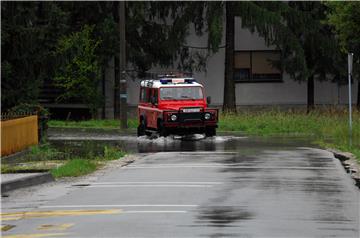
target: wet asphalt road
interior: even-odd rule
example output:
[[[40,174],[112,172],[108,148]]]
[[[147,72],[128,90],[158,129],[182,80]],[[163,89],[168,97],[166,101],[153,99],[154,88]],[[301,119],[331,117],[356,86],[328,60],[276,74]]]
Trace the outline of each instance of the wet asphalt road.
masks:
[[[195,142],[203,151],[171,152],[159,152],[144,154],[133,163],[125,167],[113,169],[96,178],[47,186],[38,190],[36,196],[28,192],[25,196],[20,191],[2,200],[3,212],[10,212],[2,217],[2,225],[16,225],[11,229],[2,233],[3,237],[19,234],[34,235],[28,237],[42,237],[43,233],[48,237],[242,237],[359,237],[359,192],[338,161],[329,153],[322,150],[298,146],[288,141],[254,141],[248,138],[223,137]],[[134,144],[148,144],[148,148],[165,147],[176,148],[177,141],[166,141],[153,143],[140,140]],[[29,213],[15,214],[20,211]]]

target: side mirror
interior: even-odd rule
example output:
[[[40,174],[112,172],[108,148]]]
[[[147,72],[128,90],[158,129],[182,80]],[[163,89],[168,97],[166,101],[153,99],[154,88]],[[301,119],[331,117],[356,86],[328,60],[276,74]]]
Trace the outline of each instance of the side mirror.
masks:
[[[153,95],[150,99],[151,104],[155,105],[154,104],[156,103],[156,100],[154,96]]]
[[[211,102],[211,97],[209,95],[207,98],[207,104],[210,104]]]

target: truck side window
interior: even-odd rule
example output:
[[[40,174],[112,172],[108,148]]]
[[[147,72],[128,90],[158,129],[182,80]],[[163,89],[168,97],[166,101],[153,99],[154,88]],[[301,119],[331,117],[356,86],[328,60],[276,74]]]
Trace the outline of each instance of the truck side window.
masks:
[[[145,88],[145,92],[146,90],[145,95],[145,100],[144,101],[148,103],[150,102],[151,93],[151,89],[149,88]]]
[[[153,89],[153,95],[155,98],[155,104],[158,104],[158,90],[157,89]]]
[[[140,100],[141,102],[145,102],[146,98],[146,89],[145,88],[141,88],[140,96]]]

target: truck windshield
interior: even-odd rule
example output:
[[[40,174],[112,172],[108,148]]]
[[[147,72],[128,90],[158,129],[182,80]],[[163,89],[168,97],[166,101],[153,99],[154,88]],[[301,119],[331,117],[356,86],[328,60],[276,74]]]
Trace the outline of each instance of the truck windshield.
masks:
[[[188,100],[203,99],[203,95],[201,87],[163,87],[165,88],[160,88],[160,96],[161,100]]]

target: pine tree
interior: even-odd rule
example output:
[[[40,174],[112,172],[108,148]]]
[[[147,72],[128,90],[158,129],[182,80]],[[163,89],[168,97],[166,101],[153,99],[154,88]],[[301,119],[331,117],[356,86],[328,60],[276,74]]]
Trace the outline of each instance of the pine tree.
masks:
[[[334,27],[334,31],[339,39],[342,52],[345,53],[351,52],[354,53],[354,64],[353,71],[354,78],[358,80],[357,101],[357,107],[360,111],[360,16],[360,2],[352,1],[354,2],[327,2],[326,4],[329,8],[327,19],[327,23]],[[345,54],[343,57],[346,58]]]
[[[2,110],[7,109],[20,103],[25,103],[36,102],[39,90],[43,80],[53,74],[56,59],[51,55],[51,50],[59,37],[63,32],[63,24],[67,17],[57,4],[48,2],[1,2],[2,23],[1,32],[2,40],[1,38],[2,60],[1,64],[2,82],[2,98],[1,96]]]

